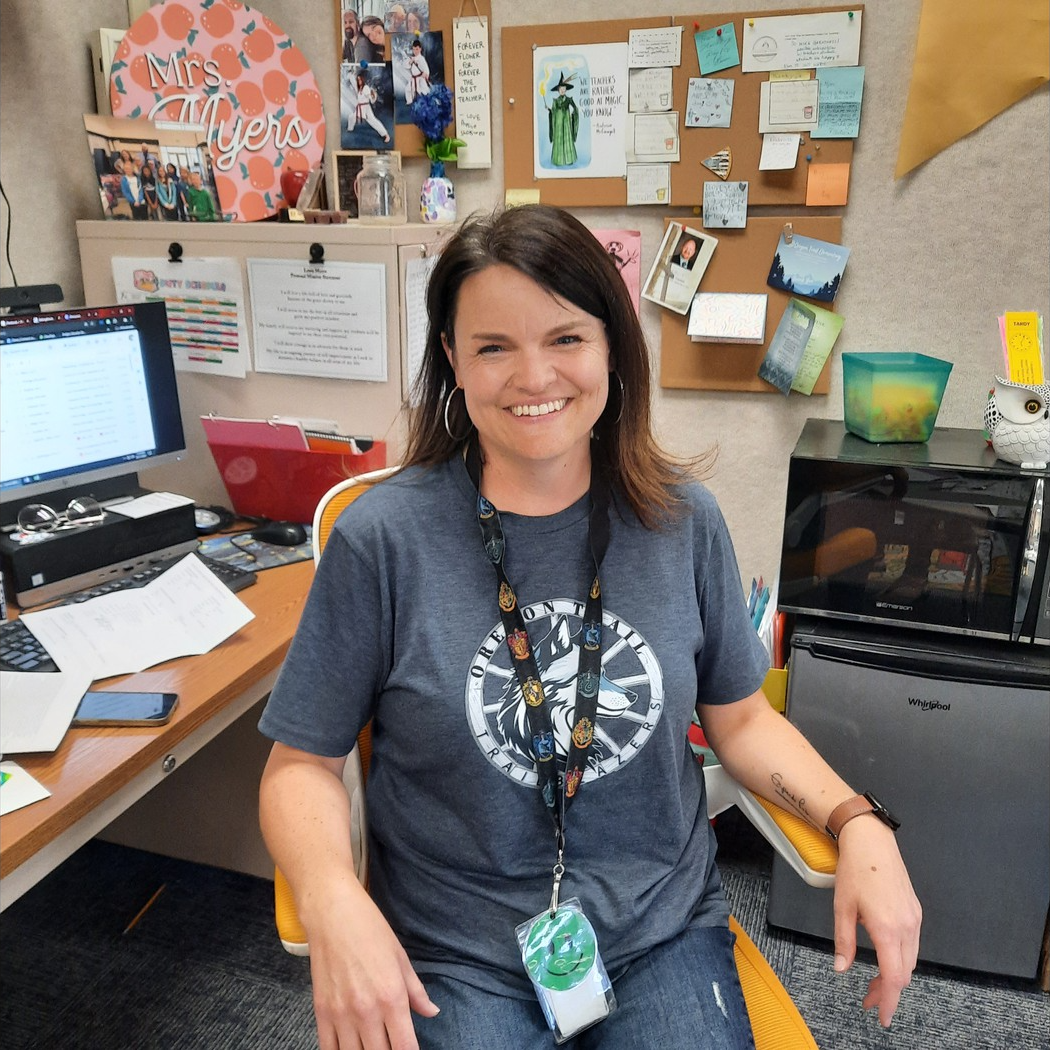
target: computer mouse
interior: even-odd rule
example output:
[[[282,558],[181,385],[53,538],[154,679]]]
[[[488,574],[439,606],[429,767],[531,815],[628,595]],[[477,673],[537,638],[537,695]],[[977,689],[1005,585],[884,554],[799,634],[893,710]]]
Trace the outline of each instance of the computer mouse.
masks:
[[[304,526],[296,522],[284,521],[271,521],[251,529],[251,536],[258,541],[281,546],[297,546],[307,541],[307,534]]]

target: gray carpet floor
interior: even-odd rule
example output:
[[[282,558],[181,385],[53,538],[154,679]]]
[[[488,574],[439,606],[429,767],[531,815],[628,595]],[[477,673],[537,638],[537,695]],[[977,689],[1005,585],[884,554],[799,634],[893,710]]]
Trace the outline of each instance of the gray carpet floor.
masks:
[[[283,953],[272,925],[272,886],[263,880],[93,841],[0,916],[0,1044],[7,1050],[305,1050],[315,1046],[307,961]],[[874,970],[868,958],[859,959],[850,974],[834,975],[827,943],[769,928],[764,919],[771,857],[744,820],[725,814],[719,820],[723,875],[737,916],[786,985],[823,1050],[1046,1050],[1050,1047],[1050,998],[1034,983],[922,966],[908,989],[892,1028],[884,1031],[859,1005]],[[131,930],[124,929],[161,885],[165,890]]]

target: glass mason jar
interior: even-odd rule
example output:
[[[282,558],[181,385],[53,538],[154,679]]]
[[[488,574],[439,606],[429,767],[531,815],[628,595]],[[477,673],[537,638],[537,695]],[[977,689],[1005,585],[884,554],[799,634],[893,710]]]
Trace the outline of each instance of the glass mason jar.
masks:
[[[402,224],[407,222],[405,179],[400,167],[400,158],[389,153],[381,152],[363,158],[363,167],[355,179],[360,223],[369,224]]]

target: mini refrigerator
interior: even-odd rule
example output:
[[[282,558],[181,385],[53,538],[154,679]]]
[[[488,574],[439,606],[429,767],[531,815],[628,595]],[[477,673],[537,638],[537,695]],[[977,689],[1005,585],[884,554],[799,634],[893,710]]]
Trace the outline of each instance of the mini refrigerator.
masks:
[[[1007,975],[1035,978],[1050,902],[1050,706],[1048,653],[1044,647],[799,617],[793,634],[786,715],[856,791],[872,791],[902,821],[897,839],[925,914],[919,956],[926,961]],[[833,939],[833,892],[809,888],[777,857],[772,874],[768,918],[773,925]]]

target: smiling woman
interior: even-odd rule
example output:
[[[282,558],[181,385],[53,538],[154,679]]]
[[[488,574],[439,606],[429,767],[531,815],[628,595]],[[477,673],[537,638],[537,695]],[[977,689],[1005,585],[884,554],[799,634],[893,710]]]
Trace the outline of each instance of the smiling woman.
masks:
[[[728,532],[712,495],[655,442],[649,425],[649,355],[627,289],[599,239],[563,210],[527,205],[466,222],[443,249],[428,284],[429,329],[404,467],[357,498],[336,521],[319,562],[307,608],[259,727],[276,741],[262,781],[261,814],[266,842],[292,889],[309,944],[320,1046],[396,1046],[411,1050],[486,1044],[492,1050],[542,1050],[596,1023],[586,1045],[610,1050],[693,1045],[700,1031],[708,1050],[753,1050],[714,853],[702,774],[686,743],[696,713],[727,771],[768,800],[795,807],[819,828],[852,792],[769,704],[760,689],[769,660],[751,625]],[[869,814],[850,821],[839,840],[837,945],[848,965],[862,914],[885,966],[866,999],[889,1021],[916,957],[919,912],[890,830]],[[368,786],[370,893],[355,880],[343,767],[360,730],[371,722],[373,747]],[[565,953],[564,931],[580,950]]]

